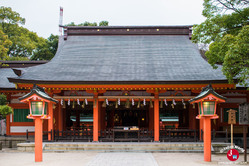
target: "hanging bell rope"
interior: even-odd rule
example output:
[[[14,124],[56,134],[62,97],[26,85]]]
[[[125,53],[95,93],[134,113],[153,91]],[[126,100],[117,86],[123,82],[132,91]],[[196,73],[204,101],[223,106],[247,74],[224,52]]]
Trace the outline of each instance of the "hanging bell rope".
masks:
[[[125,105],[126,108],[130,108],[130,103],[128,98]]]
[[[65,100],[63,100],[63,103],[62,108],[66,108]]]
[[[82,106],[83,110],[85,107],[85,102],[83,101]]]
[[[150,101],[150,108],[153,108],[153,103],[151,98]]]
[[[184,109],[186,109],[186,102],[185,104],[184,99],[182,99],[182,101]]]
[[[102,107],[106,107],[107,103],[106,105],[106,101],[105,99],[102,105]]]
[[[161,99],[160,104],[160,108],[163,108],[163,99]]]
[[[117,110],[118,106],[118,98],[117,101],[115,103],[115,107]]]
[[[73,103],[72,107],[74,110],[75,106],[75,101],[73,99]]]
[[[141,105],[140,100],[139,98],[137,108],[140,108]]]

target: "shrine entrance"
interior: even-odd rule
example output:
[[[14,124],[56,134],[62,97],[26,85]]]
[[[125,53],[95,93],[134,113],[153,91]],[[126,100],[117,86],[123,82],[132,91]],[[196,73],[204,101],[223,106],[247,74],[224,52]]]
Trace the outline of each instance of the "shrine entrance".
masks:
[[[129,108],[122,107],[118,108],[107,108],[106,110],[107,128],[114,128],[119,126],[128,127],[135,126],[139,128],[148,128],[149,126],[149,110],[148,106],[144,106],[139,108],[136,106]]]

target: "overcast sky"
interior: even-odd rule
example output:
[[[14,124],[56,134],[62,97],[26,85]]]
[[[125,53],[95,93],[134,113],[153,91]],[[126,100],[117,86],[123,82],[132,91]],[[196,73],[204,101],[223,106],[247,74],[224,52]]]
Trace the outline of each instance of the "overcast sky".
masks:
[[[109,25],[113,26],[118,25],[120,26],[125,25],[189,25],[198,24],[204,21],[204,18],[201,14],[203,8],[202,6],[203,0],[1,0],[0,6],[10,7],[26,19],[25,27],[32,31],[36,32],[40,36],[47,38],[51,33],[55,34],[59,34],[58,26],[59,22],[59,10],[60,6],[64,8],[63,25],[71,22],[80,23],[87,21],[92,22],[99,22],[103,20],[109,21]]]

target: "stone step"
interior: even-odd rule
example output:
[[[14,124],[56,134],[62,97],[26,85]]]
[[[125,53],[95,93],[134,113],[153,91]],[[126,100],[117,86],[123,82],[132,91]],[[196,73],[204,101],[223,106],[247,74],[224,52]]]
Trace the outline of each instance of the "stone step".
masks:
[[[64,152],[63,151],[88,151],[109,152],[202,152],[203,150],[203,144],[199,144],[193,143],[191,144],[187,143],[183,144],[175,143],[127,143],[87,143],[83,144],[79,143],[74,143],[70,144],[68,143],[60,143],[52,144],[54,143],[45,144],[44,151]]]
[[[194,153],[202,153],[203,151],[203,143],[149,143],[97,143],[64,143],[56,142],[54,143],[44,143],[43,146],[44,152],[84,152],[88,151],[101,152],[180,152],[185,153],[183,152],[189,153],[193,152]],[[20,143],[22,144],[18,144],[18,150],[23,151],[34,151],[34,143]],[[227,146],[229,144],[219,143],[213,143],[212,146],[213,151],[219,153],[219,149],[220,149]]]

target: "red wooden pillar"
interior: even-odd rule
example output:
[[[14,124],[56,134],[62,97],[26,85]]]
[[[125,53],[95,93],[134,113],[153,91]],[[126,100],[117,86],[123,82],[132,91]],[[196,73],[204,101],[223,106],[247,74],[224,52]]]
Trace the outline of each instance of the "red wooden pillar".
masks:
[[[54,120],[53,113],[53,104],[52,103],[48,103],[48,114],[50,118],[49,120],[48,118],[48,131],[49,131],[48,135],[48,139],[49,141],[54,139],[52,138],[53,134],[51,135],[50,131],[51,133],[51,129],[53,132],[53,118]]]
[[[154,141],[157,142],[159,141],[159,98],[158,93],[155,93],[154,106]]]
[[[211,162],[211,121],[210,117],[204,117],[203,122],[204,120],[204,125],[203,123],[204,127],[204,161]]]
[[[10,120],[10,116],[12,116],[12,113],[11,115],[7,115],[6,118],[6,135],[10,135],[10,127],[11,125]]]
[[[99,126],[99,109],[98,94],[96,93],[94,93],[93,106],[93,140],[94,142],[98,142],[98,133],[99,129],[97,128],[99,128],[98,124]]]
[[[35,162],[42,162],[42,138],[43,132],[42,123],[43,119],[42,121],[41,117],[35,117],[34,122],[35,120]]]
[[[63,112],[61,104],[59,102],[58,107],[58,122],[59,120],[58,126],[58,130],[61,131],[63,130]],[[60,134],[61,136],[61,133]]]

